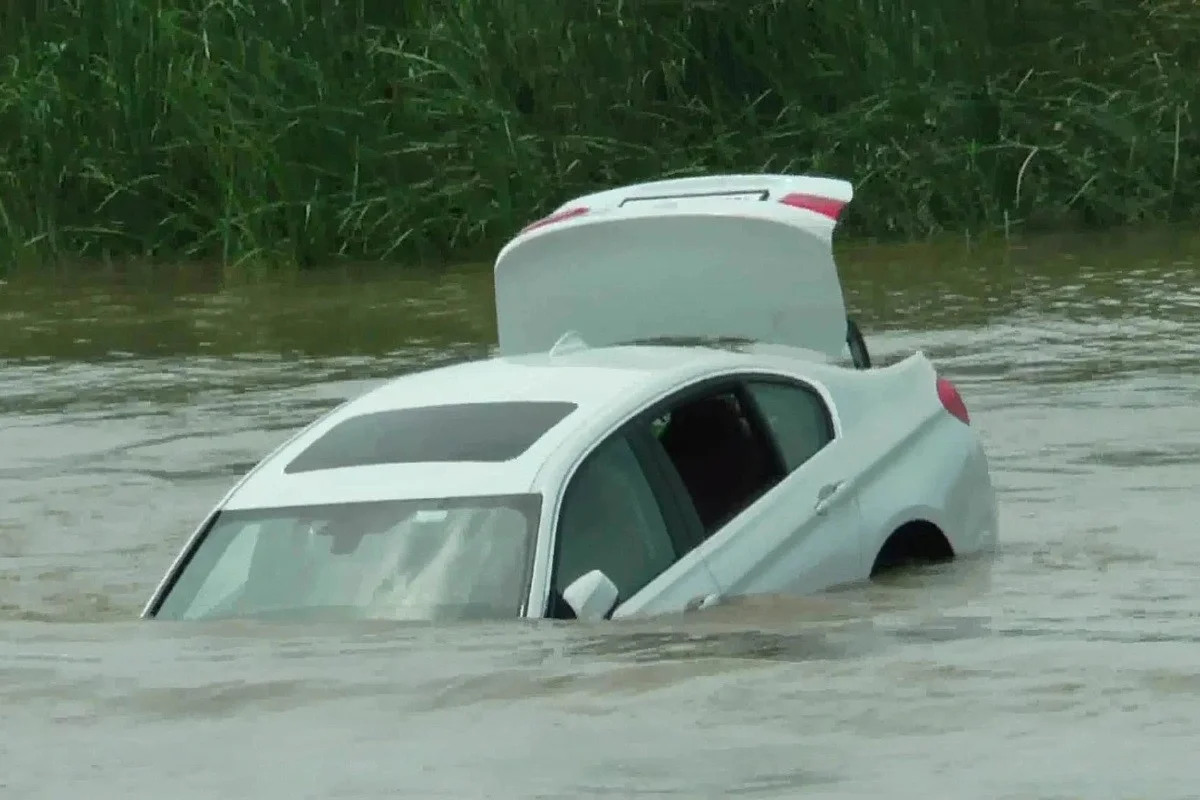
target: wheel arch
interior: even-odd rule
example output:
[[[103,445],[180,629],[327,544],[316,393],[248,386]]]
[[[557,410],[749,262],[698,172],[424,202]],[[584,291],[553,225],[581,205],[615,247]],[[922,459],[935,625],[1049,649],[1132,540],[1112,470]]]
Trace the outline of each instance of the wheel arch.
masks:
[[[952,544],[940,526],[926,518],[913,518],[897,526],[882,544],[873,559],[870,571],[870,578],[907,566],[940,563],[953,560],[956,554]]]

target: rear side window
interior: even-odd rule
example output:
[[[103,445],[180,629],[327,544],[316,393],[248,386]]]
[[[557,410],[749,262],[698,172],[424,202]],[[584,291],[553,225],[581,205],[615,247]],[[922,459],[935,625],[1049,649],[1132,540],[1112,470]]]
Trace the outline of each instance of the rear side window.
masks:
[[[832,426],[828,411],[822,398],[810,388],[790,383],[761,381],[748,383],[747,387],[778,445],[788,472],[792,472],[812,457],[832,439]]]
[[[284,472],[295,473],[369,465],[446,462],[501,462],[517,458],[549,430],[577,409],[576,404],[565,402],[490,402],[432,406],[384,411],[352,417],[333,427],[288,464]]]

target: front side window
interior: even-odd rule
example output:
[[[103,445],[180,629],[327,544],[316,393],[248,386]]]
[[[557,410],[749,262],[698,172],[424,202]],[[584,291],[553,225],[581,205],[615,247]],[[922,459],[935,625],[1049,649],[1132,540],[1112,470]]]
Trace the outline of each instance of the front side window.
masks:
[[[238,617],[285,619],[378,619],[501,618],[518,616],[527,598],[540,503],[538,495],[373,502],[256,510],[222,511],[182,569],[154,615],[163,619],[208,619]]]
[[[671,566],[676,560],[675,546],[656,494],[627,438],[620,435],[604,443],[589,455],[574,474],[564,495],[557,528],[556,545],[557,553],[554,588],[559,595],[577,578],[594,569],[601,569],[618,587],[620,600],[626,600]]]

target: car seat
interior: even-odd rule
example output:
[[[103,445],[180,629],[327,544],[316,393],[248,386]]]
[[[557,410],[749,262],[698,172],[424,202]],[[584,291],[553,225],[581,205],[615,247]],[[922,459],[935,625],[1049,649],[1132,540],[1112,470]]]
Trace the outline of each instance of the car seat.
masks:
[[[670,456],[691,496],[705,530],[711,532],[741,511],[762,488],[769,473],[767,454],[759,445],[745,420],[730,401],[720,396],[688,404],[674,411],[660,441]]]

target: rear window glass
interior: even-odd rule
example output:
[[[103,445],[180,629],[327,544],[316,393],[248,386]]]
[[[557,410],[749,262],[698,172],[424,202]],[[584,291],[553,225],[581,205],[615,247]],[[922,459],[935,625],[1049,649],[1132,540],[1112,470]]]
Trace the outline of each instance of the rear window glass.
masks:
[[[433,406],[377,412],[350,418],[333,427],[288,464],[284,472],[297,473],[357,466],[409,463],[449,462],[503,462],[520,456],[543,435],[577,408],[576,404],[565,402],[492,402]]]

